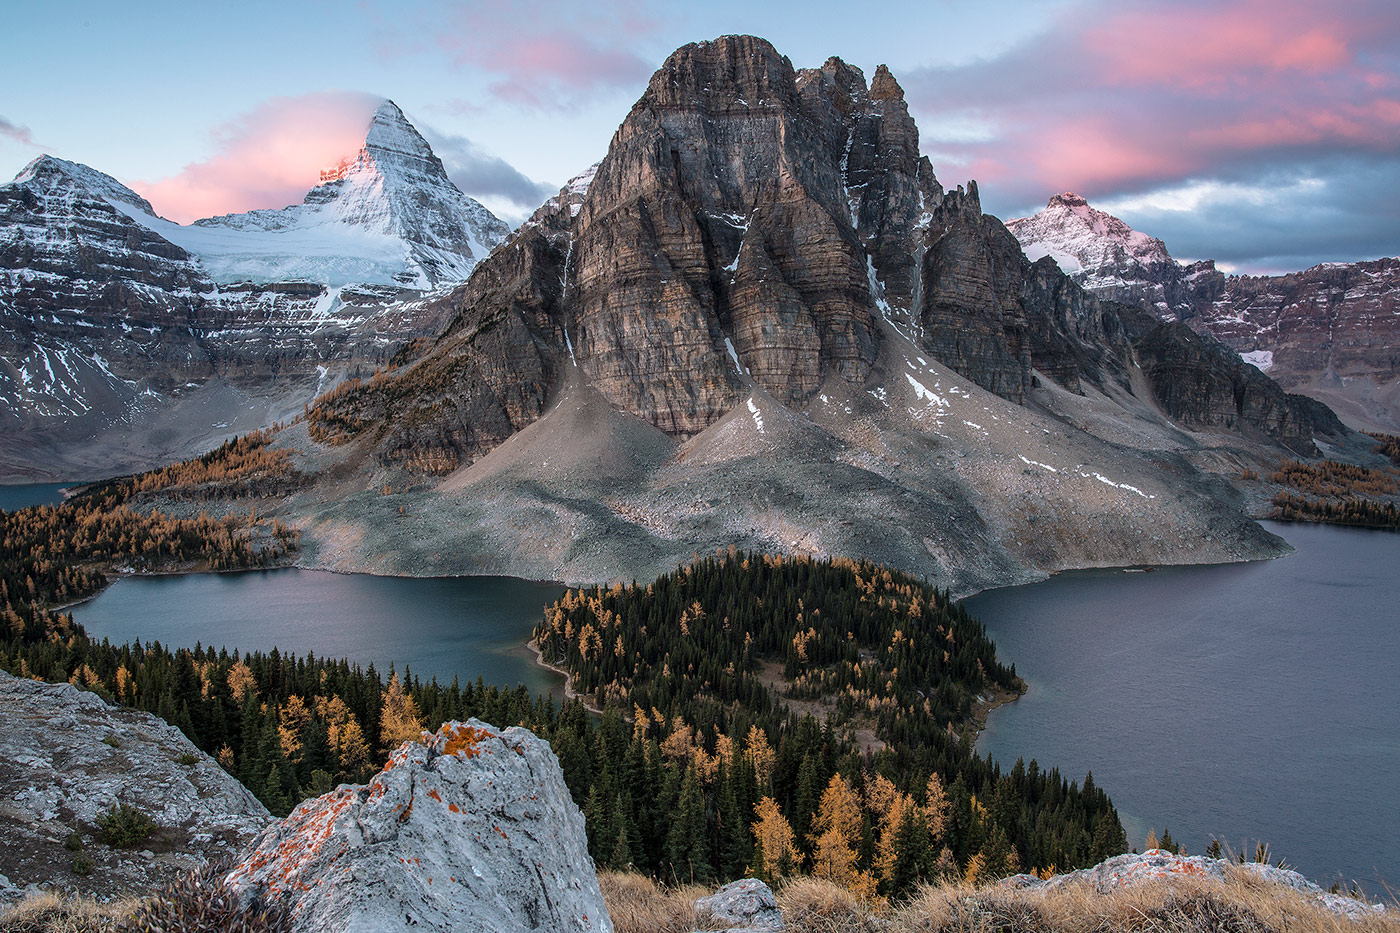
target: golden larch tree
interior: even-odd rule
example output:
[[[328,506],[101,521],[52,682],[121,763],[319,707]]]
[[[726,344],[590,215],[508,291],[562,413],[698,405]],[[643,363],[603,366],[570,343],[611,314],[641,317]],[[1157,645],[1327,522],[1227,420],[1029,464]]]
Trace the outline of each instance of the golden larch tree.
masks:
[[[381,711],[380,732],[381,742],[386,751],[392,751],[404,742],[419,740],[423,731],[421,715],[415,700],[409,695],[395,672],[385,693]]]

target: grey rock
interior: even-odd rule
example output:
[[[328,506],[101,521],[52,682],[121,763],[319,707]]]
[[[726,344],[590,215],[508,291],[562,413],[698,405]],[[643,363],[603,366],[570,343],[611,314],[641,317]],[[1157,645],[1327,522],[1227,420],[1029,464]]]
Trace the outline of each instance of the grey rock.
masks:
[[[1265,864],[1249,863],[1241,866],[1229,861],[1202,856],[1181,856],[1158,848],[1146,852],[1119,855],[1086,869],[1055,876],[1044,881],[1023,875],[1013,876],[1002,883],[1014,887],[1056,887],[1073,884],[1086,884],[1101,895],[1142,883],[1180,878],[1193,878],[1224,882],[1232,871],[1243,871],[1256,876],[1267,883],[1290,889],[1313,898],[1326,910],[1353,919],[1386,914],[1385,906],[1327,892],[1297,872]]]
[[[276,903],[290,908],[296,933],[414,929],[516,931],[612,931],[612,926],[587,849],[583,816],[570,796],[557,760],[547,744],[518,726],[503,730],[474,720],[445,724],[436,735],[402,745],[368,785],[346,785],[304,804],[257,839],[227,877],[230,887],[248,903]]]
[[[785,929],[785,923],[772,891],[762,880],[747,878],[728,883],[714,894],[698,899],[695,903],[696,912],[703,916],[708,915],[719,922],[732,924],[735,930],[764,931],[779,931]]]
[[[183,868],[217,857],[228,845],[242,846],[272,820],[265,806],[174,727],[150,714],[108,705],[100,696],[68,684],[49,684],[0,674],[0,829],[0,869],[10,881],[0,883],[0,902],[16,899],[27,886],[42,885],[99,897],[151,890]],[[131,805],[147,813],[158,824],[147,849],[119,851],[97,841],[97,818],[114,804]],[[63,846],[71,832],[83,837],[83,852],[96,862],[93,873],[82,877],[68,870],[75,855]],[[179,765],[181,755],[195,755],[194,765]],[[119,748],[105,743],[116,736]]]

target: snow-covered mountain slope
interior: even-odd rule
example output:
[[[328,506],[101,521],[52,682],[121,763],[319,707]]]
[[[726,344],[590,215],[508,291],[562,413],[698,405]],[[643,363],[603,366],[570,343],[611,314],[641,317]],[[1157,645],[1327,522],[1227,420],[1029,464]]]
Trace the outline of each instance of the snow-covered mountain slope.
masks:
[[[1134,230],[1117,218],[1096,209],[1075,194],[1053,196],[1044,211],[1006,224],[1031,259],[1050,255],[1071,278],[1099,296],[1141,305],[1164,320],[1179,320],[1219,339],[1288,389],[1309,395],[1331,405],[1352,427],[1393,432],[1400,429],[1400,259],[1385,259],[1354,263],[1325,263],[1303,271],[1279,276],[1224,275],[1209,260],[1188,264],[1173,261],[1161,240]]]
[[[475,264],[507,237],[510,227],[455,186],[425,140],[392,101],[385,101],[374,114],[364,144],[355,156],[322,173],[321,183],[309,191],[302,203],[277,210],[259,210],[204,219],[184,227],[152,216],[148,206],[135,205],[130,217],[199,257],[206,272],[216,282],[308,281],[330,286],[354,283],[397,285],[419,289],[465,280]]]
[[[507,226],[454,187],[431,150],[390,101],[377,111],[359,154],[326,173],[302,205],[179,225],[158,217],[150,203],[115,179],[85,165],[41,155],[0,191],[0,425],[0,477],[88,476],[195,454],[228,436],[290,415],[341,378],[375,368],[409,341],[437,333],[453,310],[437,293],[458,282],[509,232]]]
[[[1082,196],[1068,192],[1054,195],[1043,210],[1031,216],[1009,220],[1005,226],[1016,236],[1028,258],[1034,261],[1048,255],[1077,283],[1102,297],[1145,305],[1165,319],[1182,319],[1190,307],[1190,291],[1182,287],[1183,268],[1172,259],[1163,241],[1135,230],[1116,217],[1090,206]]]

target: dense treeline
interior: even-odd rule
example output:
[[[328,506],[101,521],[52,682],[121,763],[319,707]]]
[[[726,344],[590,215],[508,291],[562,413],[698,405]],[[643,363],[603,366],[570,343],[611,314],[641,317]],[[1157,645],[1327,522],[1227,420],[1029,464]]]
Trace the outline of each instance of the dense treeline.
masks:
[[[1387,456],[1396,467],[1400,467],[1400,436],[1367,432],[1379,442],[1375,450]]]
[[[1303,493],[1321,497],[1368,496],[1395,495],[1400,489],[1396,472],[1389,470],[1375,470],[1351,464],[1328,460],[1315,464],[1309,464],[1294,460],[1283,460],[1269,478],[1271,482],[1291,487]]]
[[[39,607],[59,605],[90,596],[106,584],[105,570],[225,570],[275,565],[298,547],[299,533],[279,521],[258,520],[254,509],[217,518],[201,513],[193,517],[178,517],[140,508],[140,497],[154,493],[188,499],[195,489],[217,480],[248,492],[265,484],[292,481],[286,453],[268,450],[269,432],[259,432],[230,442],[196,460],[133,477],[101,483],[58,505],[29,507],[12,512],[0,511],[0,612],[12,612],[24,604]]]
[[[238,498],[246,496],[283,496],[294,490],[303,480],[292,467],[290,451],[270,447],[273,429],[263,429],[232,439],[205,455],[136,476],[130,481],[132,493],[161,492],[181,498]]]
[[[1400,528],[1400,513],[1395,502],[1384,499],[1400,494],[1400,474],[1389,468],[1377,470],[1330,460],[1310,464],[1284,459],[1269,478],[1271,482],[1288,487],[1274,495],[1269,518],[1281,520],[1318,522],[1380,528]],[[1372,435],[1382,442],[1376,449],[1394,459],[1400,452],[1400,438],[1386,435]]]
[[[572,794],[585,812],[590,848],[601,867],[633,867],[666,878],[712,880],[754,873],[769,877],[809,870],[867,895],[906,893],[921,879],[944,875],[981,876],[1087,864],[1127,848],[1122,829],[1108,797],[1087,778],[1082,787],[1031,763],[1006,771],[972,754],[970,736],[960,730],[975,692],[1015,687],[1014,672],[997,664],[980,626],[937,591],[869,564],[836,565],[735,555],[722,561],[703,561],[651,584],[651,597],[630,607],[663,645],[707,631],[717,647],[728,636],[719,609],[732,594],[730,626],[753,638],[752,660],[812,673],[821,660],[843,675],[809,681],[837,715],[820,720],[788,711],[751,677],[738,678],[737,700],[720,701],[709,686],[695,691],[678,677],[673,691],[648,694],[649,709],[634,703],[628,719],[616,704],[595,718],[576,700],[557,706],[524,690],[421,682],[326,659],[141,645],[94,644],[69,617],[24,605],[9,611],[0,642],[0,666],[14,674],[74,683],[172,721],[278,813],[340,781],[366,779],[397,744],[449,719],[477,718],[531,728],[555,748]],[[848,649],[822,646],[844,627],[853,639],[891,645],[851,666]],[[580,613],[592,600],[646,594],[645,586],[571,593],[550,615],[572,600]],[[800,649],[774,620],[792,609],[808,619]],[[852,741],[851,726],[868,719],[887,744],[877,750]],[[873,664],[891,684],[874,689],[864,673]],[[661,679],[684,652],[659,653]],[[675,609],[669,624],[661,607]],[[933,649],[937,660],[916,657]]]
[[[1337,500],[1314,499],[1281,491],[1273,497],[1270,518],[1281,520],[1319,522],[1377,528],[1400,529],[1400,511],[1393,502],[1379,503],[1371,500],[1348,498]]]
[[[76,684],[127,706],[151,712],[176,725],[280,816],[302,799],[323,793],[342,781],[364,781],[381,767],[389,750],[408,738],[417,738],[424,723],[476,716],[494,722],[541,723],[546,735],[571,713],[556,711],[548,699],[533,698],[522,688],[510,692],[478,685],[442,687],[415,683],[408,690],[395,674],[386,685],[372,664],[365,670],[346,661],[284,655],[277,651],[244,655],[201,647],[172,650],[157,643],[121,645],[94,642],[70,617],[25,606],[11,612],[0,645],[0,667],[16,675]],[[588,718],[581,707],[572,711],[575,729]]]
[[[1124,833],[1108,798],[1087,779],[1084,788],[1021,762],[1008,774],[973,754],[967,724],[977,698],[1021,689],[1013,669],[1001,666],[981,625],[935,588],[870,563],[731,553],[695,562],[649,584],[571,590],[546,613],[535,637],[544,658],[568,670],[572,685],[615,720],[630,715],[632,738],[595,756],[586,809],[595,856],[607,867],[629,860],[645,870],[700,880],[807,870],[866,894],[903,894],[918,880],[948,873],[969,876],[1081,866],[1126,849]],[[661,823],[651,803],[661,786]],[[794,706],[823,713],[797,717]]]

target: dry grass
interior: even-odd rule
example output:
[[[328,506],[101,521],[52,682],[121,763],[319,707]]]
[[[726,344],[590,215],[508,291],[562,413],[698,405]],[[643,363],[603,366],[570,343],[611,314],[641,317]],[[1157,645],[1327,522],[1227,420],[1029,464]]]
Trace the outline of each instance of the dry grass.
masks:
[[[801,877],[787,880],[775,893],[778,905],[782,910],[790,933],[884,933],[888,925],[885,911],[861,900],[844,889],[830,882],[812,878]]]
[[[1185,877],[1140,884],[1097,895],[1087,884],[1074,884],[1048,889],[1011,890],[993,886],[976,889],[953,886],[928,887],[894,912],[892,933],[1145,933],[1400,933],[1400,916],[1393,908],[1387,916],[1352,919],[1330,912],[1311,896],[1269,883],[1241,870],[1230,872],[1225,883]]]
[[[1400,933],[1400,907],[1390,903],[1387,915],[1351,918],[1328,911],[1310,895],[1271,884],[1246,871],[1231,871],[1225,883],[1183,876],[1140,884],[1100,895],[1083,883],[1052,888],[1009,889],[994,885],[976,888],[958,884],[926,886],[914,897],[894,907],[864,903],[836,885],[810,878],[795,878],[777,887],[776,896],[791,933]],[[712,891],[694,887],[666,888],[635,874],[606,873],[599,878],[618,933],[679,932],[717,928],[695,914],[692,901]]]
[[[0,914],[0,933],[108,933],[132,913],[138,903],[134,900],[125,900],[102,904],[87,898],[61,896],[46,892],[26,899]]]
[[[663,887],[641,874],[603,871],[598,878],[602,894],[617,933],[686,933],[700,928],[700,921],[693,906],[696,899],[712,892],[697,886]]]

